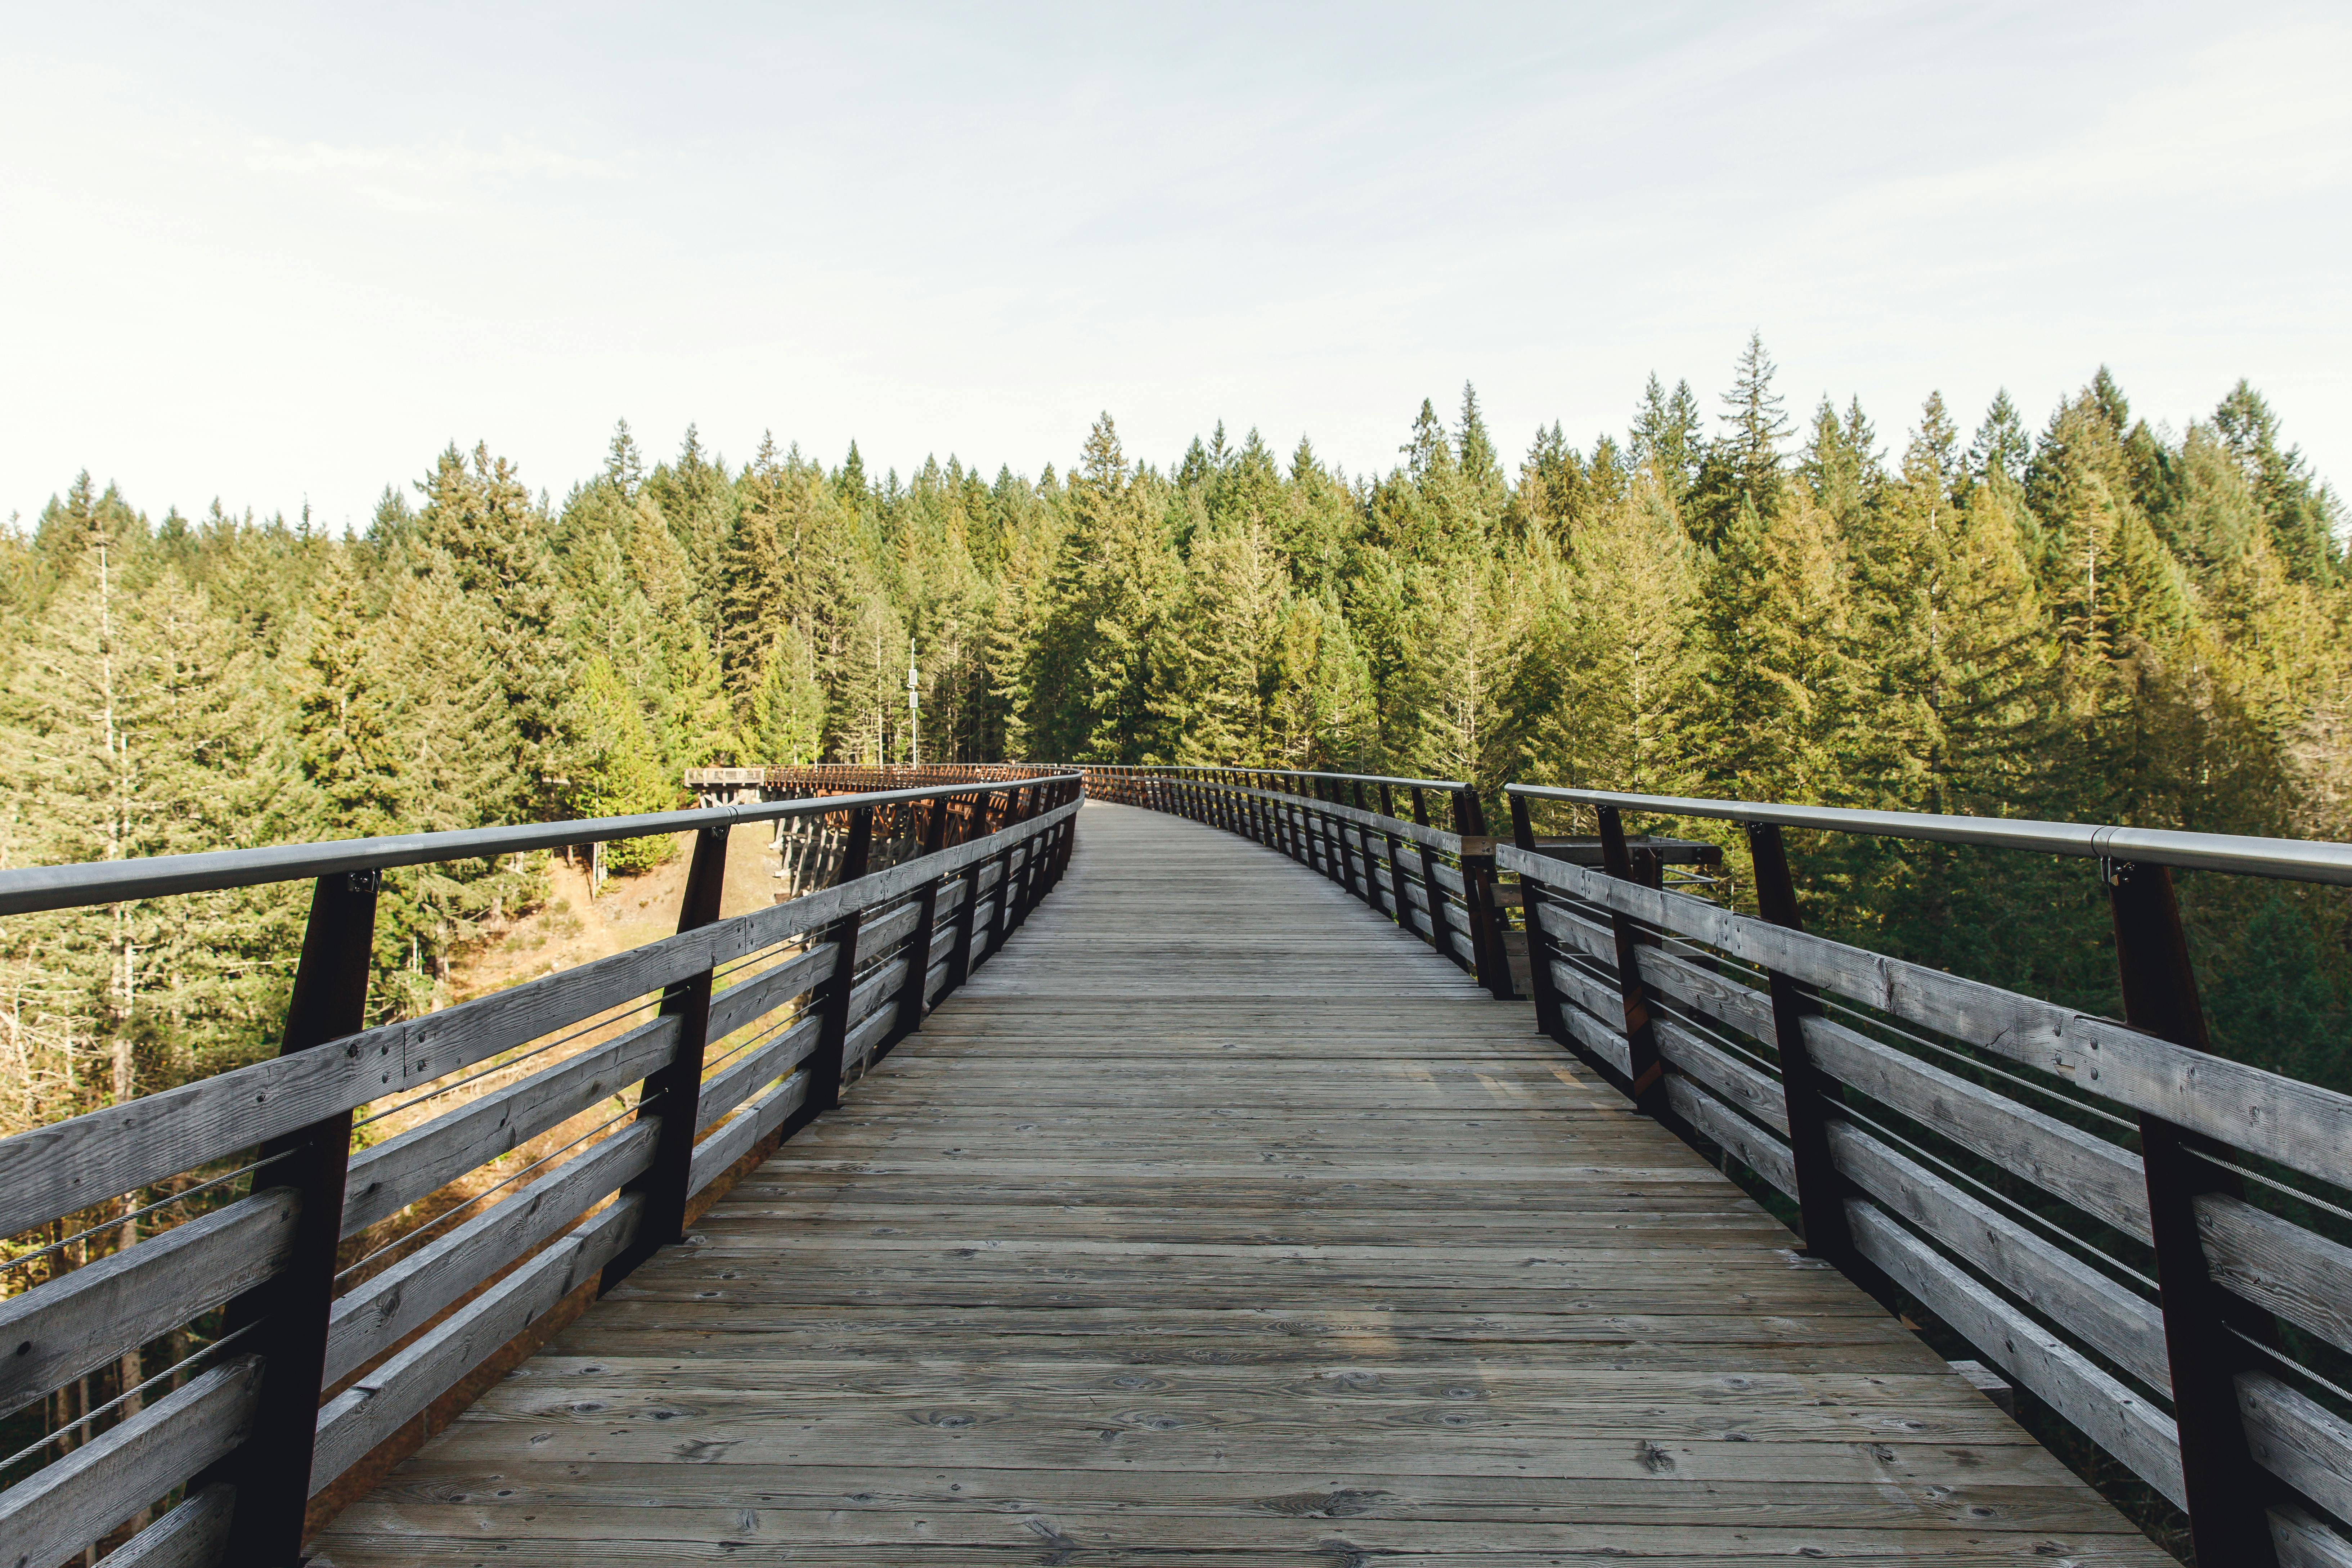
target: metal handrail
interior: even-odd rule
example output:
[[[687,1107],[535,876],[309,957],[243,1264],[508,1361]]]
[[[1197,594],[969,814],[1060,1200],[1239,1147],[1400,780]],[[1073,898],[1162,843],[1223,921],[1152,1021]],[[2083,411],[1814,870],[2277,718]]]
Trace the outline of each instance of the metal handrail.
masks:
[[[659,813],[180,855],[0,870],[0,917],[458,859],[472,859],[623,838],[639,837],[938,798],[983,795],[1079,776],[1074,772],[1031,778],[711,807]]]
[[[2352,886],[2352,844],[2023,819],[1975,817],[1643,795],[1509,784],[1506,795],[1671,816],[1934,841]]]
[[[1330,780],[1336,782],[1389,785],[1395,787],[1456,791],[1469,787],[1464,781],[1338,773],[1269,766],[1236,766],[1076,764],[1084,766],[1123,767],[1125,771],[1157,773],[1258,774]]]

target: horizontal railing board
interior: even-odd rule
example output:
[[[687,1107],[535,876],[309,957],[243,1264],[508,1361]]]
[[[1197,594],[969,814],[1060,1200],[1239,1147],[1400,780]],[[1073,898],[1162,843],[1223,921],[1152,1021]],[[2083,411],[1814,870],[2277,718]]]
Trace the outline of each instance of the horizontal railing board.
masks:
[[[1986,984],[1739,915],[1685,895],[1662,892],[1500,845],[1496,853],[1502,867],[1820,987],[2052,1073],[2078,1088],[2342,1185],[2352,1185],[2352,1098]]]
[[[1641,977],[1669,998],[1769,1046],[1775,1043],[1776,1028],[1769,994],[1708,971],[1697,963],[1644,944],[1636,950]]]
[[[1573,1000],[1580,1007],[1601,1018],[1622,1018],[1623,1015],[1623,997],[1612,982],[1605,981],[1568,961],[1555,958],[1551,961],[1553,984],[1560,994]]]
[[[1727,1052],[1695,1031],[1664,1016],[1653,1015],[1652,1027],[1659,1056],[1756,1120],[1786,1136],[1789,1129],[1785,1093],[1779,1080]]]
[[[2144,1169],[2137,1154],[2034,1109],[1954,1075],[1818,1015],[1802,1024],[1808,1049],[1815,1067],[2142,1242],[2150,1237]]]
[[[879,1008],[862,1023],[851,1028],[845,1038],[843,1058],[845,1072],[856,1070],[890,1033],[897,1021],[896,1008]]]
[[[713,1043],[797,998],[831,975],[838,952],[837,945],[825,942],[715,994],[710,1004],[707,1036]]]
[[[235,1507],[235,1489],[226,1482],[215,1482],[194,1493],[102,1560],[108,1568],[215,1568],[225,1555]]]
[[[1907,1231],[1898,1222],[1865,1200],[1848,1199],[1845,1205],[1855,1245],[1860,1253],[2007,1373],[2177,1505],[2183,1496],[2177,1436],[2170,1418]]]
[[[757,1089],[787,1073],[814,1051],[824,1025],[821,1016],[804,1016],[772,1039],[749,1050],[708,1078],[702,1084],[698,1111],[697,1132],[703,1131],[731,1112]]]
[[[909,903],[879,919],[869,917],[870,923],[861,925],[858,942],[861,954],[869,955],[882,952],[908,936],[920,920],[921,912],[918,905]]]
[[[924,992],[924,1004],[927,1010],[931,1006],[945,983],[951,963],[950,956],[943,954],[935,959],[927,971]],[[940,944],[935,938],[935,952]]]
[[[1066,818],[1081,803],[1074,802],[992,835],[860,879],[546,976],[422,1017],[402,1021],[0,1140],[0,1237],[20,1234],[73,1211],[200,1166],[359,1106],[393,1090],[410,1089],[858,910],[901,896],[928,879],[1004,851],[1007,838],[1025,840]]]
[[[2131,862],[2352,886],[2352,845],[2142,827],[1651,795],[1510,784],[1507,794],[1665,816],[1681,816]]]
[[[913,788],[813,800],[767,802],[628,816],[583,819],[256,848],[0,870],[0,916],[57,909],[102,905],[201,891],[308,879],[353,871],[521,854],[618,838],[662,836],[690,829],[729,827],[789,817],[832,815],[866,806],[992,793],[1002,785],[978,784]]]
[[[659,1130],[649,1120],[622,1129],[519,1192],[452,1229],[335,1300],[331,1314],[323,1382],[334,1384],[416,1329],[483,1281],[564,1227],[650,1166]]]
[[[1691,1079],[1677,1072],[1667,1072],[1664,1079],[1669,1108],[1696,1132],[1717,1143],[1775,1187],[1793,1197],[1797,1190],[1793,1157],[1786,1144],[1735,1112]]]
[[[1372,831],[1383,833],[1450,854],[1460,854],[1461,837],[1406,820],[1385,816],[1341,804],[1232,784],[1214,784],[1208,786],[1232,795],[1270,800],[1300,815],[1293,820],[1298,823],[1308,809]]]
[[[873,1016],[893,998],[908,970],[908,961],[901,957],[893,957],[861,979],[853,990],[849,1001],[847,1020],[853,1026]]]
[[[1631,1069],[1630,1051],[1623,1037],[1618,1030],[1570,1003],[1563,1002],[1559,1009],[1564,1026],[1576,1041],[1622,1076],[1630,1077]]]
[[[803,1068],[748,1104],[731,1120],[695,1148],[690,1164],[688,1195],[702,1192],[804,1104],[811,1081],[809,1069]]]
[[[86,1372],[107,1363],[273,1277],[289,1259],[300,1195],[292,1188],[277,1187],[251,1195],[0,1301],[0,1415],[12,1415]]]
[[[2267,1372],[2249,1371],[2236,1377],[2236,1391],[2251,1451],[2255,1462],[2340,1520],[2352,1520],[2352,1426]]]
[[[2195,1199],[2196,1217],[2211,1278],[2241,1297],[2348,1351],[2352,1351],[2352,1249],[2236,1198],[2210,1192]]]
[[[2030,1308],[2054,1321],[2158,1392],[2168,1396],[2171,1384],[2161,1311],[2154,1304],[2013,1220],[1977,1200],[1843,1119],[1832,1119],[1827,1127],[1832,1160],[1838,1170],[1888,1212],[1919,1229]]]
[[[2278,1557],[2278,1568],[2352,1568],[2352,1543],[2304,1510],[2292,1506],[2273,1506],[2268,1511],[2273,1548]]]
[[[0,1495],[0,1547],[11,1563],[50,1568],[79,1553],[141,1510],[228,1454],[249,1434],[258,1405],[264,1358],[250,1354],[231,1358],[68,1453]]]
[[[565,1240],[536,1256],[332,1400],[320,1412],[310,1486],[313,1497],[382,1442],[597,1272],[632,1239],[644,1200],[631,1194],[584,1222]]]
[[[670,1062],[676,1052],[680,1020],[673,1016],[654,1018],[613,1039],[471,1102],[457,1105],[431,1120],[352,1156],[347,1177],[342,1234],[346,1237],[396,1214],[409,1205],[625,1089]]]
[[[1886,1209],[1855,1199],[1847,1205],[1864,1255],[2145,1479],[2179,1501],[2179,1453],[2169,1418],[1897,1222],[1898,1215],[2082,1342],[2159,1392],[2170,1387],[2161,1312],[2154,1303],[1843,1120],[1830,1128],[1839,1170]],[[2149,1110],[2261,1153],[2279,1154],[2263,1130],[2284,1128],[2286,1163],[2332,1180],[2343,1152],[2321,1144],[2352,1100],[2176,1046],[2115,1024],[1748,920],[1679,896],[1520,863],[1503,847],[1497,862],[1620,912],[2048,1070],[2134,1109]],[[1836,1078],[2143,1241],[2148,1234],[2145,1179],[2135,1153],[1817,1015],[1804,1021],[1814,1062]],[[2200,1230],[2217,1280],[2340,1345],[2348,1334],[2344,1303],[2352,1298],[2352,1251],[2238,1200],[2210,1194],[2199,1201]],[[2266,1373],[2240,1380],[2251,1439],[2261,1462],[2332,1512],[2352,1515],[2352,1426]],[[1685,959],[1643,948],[1644,980],[1664,994],[1769,1040],[1769,996],[1728,983]],[[1765,1173],[1729,1140],[1748,1141],[1793,1192],[1793,1169],[1776,1158],[1784,1152],[1695,1083],[1668,1074],[1668,1100],[1693,1128]],[[1538,918],[1563,941],[1602,953],[1600,929],[1548,906]],[[1695,1043],[1672,1020],[1657,1020],[1661,1053],[1674,1066]],[[2189,1106],[2198,1091],[2231,1090],[2221,1110]],[[2325,1555],[2344,1544],[2331,1532],[2307,1547]]]

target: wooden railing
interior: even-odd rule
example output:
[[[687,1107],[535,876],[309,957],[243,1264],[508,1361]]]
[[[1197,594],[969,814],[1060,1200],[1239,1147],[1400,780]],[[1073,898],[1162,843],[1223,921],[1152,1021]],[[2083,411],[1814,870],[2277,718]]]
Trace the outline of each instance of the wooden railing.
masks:
[[[1475,789],[1458,781],[1257,769],[1084,765],[1083,772],[1090,797],[1173,813],[1247,837],[1321,872],[1471,973],[1498,999],[1515,995],[1496,881],[1494,848]],[[1444,801],[1453,829],[1430,825],[1432,800]],[[1412,819],[1396,815],[1401,796]]]
[[[1495,851],[1497,866],[1520,879],[1540,1026],[1663,1123],[1735,1161],[1795,1203],[1807,1251],[1843,1268],[1890,1302],[1913,1299],[2188,1514],[2199,1563],[2352,1565],[2352,1426],[2344,1379],[2352,1346],[2352,1098],[2210,1054],[2170,879],[2172,867],[2352,883],[2352,851],[2345,846],[1657,798],[1509,785],[1516,839]],[[1802,932],[1782,832],[1784,826],[2099,858],[2110,899],[2128,1023],[2095,1016]],[[1654,885],[1627,852],[1622,813],[1729,819],[1746,825],[1760,919]],[[1608,855],[1597,871],[1539,851],[1528,806],[1549,801],[1595,811]]]
[[[23,1477],[0,1493],[0,1563],[51,1568],[161,1511],[106,1559],[122,1564],[296,1563],[309,1505],[344,1477],[372,1478],[421,1441],[427,1407],[499,1373],[663,1245],[740,1169],[819,1113],[997,946],[1060,875],[1072,845],[1080,780],[1038,769],[1003,782],[462,833],[0,873],[0,915],[316,878],[280,1057],[0,1141],[0,1237],[32,1237],[10,1268],[50,1277],[0,1301],[0,1416],[20,1413],[100,1367],[173,1363],[6,1462]],[[677,935],[420,1017],[362,1028],[378,878],[383,868],[685,831],[695,833]],[[719,918],[730,828],[811,813],[838,816],[848,845],[837,886],[726,920]],[[42,1234],[69,1215],[96,1214],[89,1233],[146,1232],[133,1244],[67,1271],[73,1237]],[[566,1142],[467,1199],[450,1184],[549,1134]],[[919,835],[921,854],[887,870],[867,869],[878,817]],[[354,1112],[377,1121],[449,1096],[441,1112],[354,1151]]]

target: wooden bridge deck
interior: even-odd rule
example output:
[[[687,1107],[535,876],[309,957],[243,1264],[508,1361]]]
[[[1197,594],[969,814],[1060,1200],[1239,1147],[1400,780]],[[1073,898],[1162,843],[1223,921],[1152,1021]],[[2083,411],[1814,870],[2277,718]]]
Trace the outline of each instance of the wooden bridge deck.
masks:
[[[1793,1257],[1786,1232],[1678,1141],[1637,1118],[1533,1031],[1530,1007],[1493,1003],[1452,968],[1317,876],[1240,838],[1136,808],[1088,805],[1070,874],[1007,948],[866,1080],[708,1215],[695,1245],[652,1261],[341,1518],[317,1546],[342,1568],[423,1563],[1748,1563],[1759,1559],[2059,1564],[2169,1562],[2006,1417],[1839,1276]]]

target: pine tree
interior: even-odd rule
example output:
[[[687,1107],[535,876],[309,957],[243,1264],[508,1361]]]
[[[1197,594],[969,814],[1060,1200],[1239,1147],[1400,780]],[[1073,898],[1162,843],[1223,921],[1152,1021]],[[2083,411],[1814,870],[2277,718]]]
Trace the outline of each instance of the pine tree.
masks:
[[[648,732],[636,699],[602,658],[593,658],[583,667],[574,698],[581,761],[569,804],[583,817],[621,816],[657,812],[674,807],[678,794]],[[605,847],[605,866],[614,874],[639,874],[668,858],[676,845],[671,837],[660,835],[609,841]]]
[[[764,765],[805,766],[818,760],[823,743],[825,714],[824,693],[816,677],[814,655],[803,637],[788,626],[779,629],[765,659],[761,684],[752,698],[752,726],[749,742],[751,760]]]

